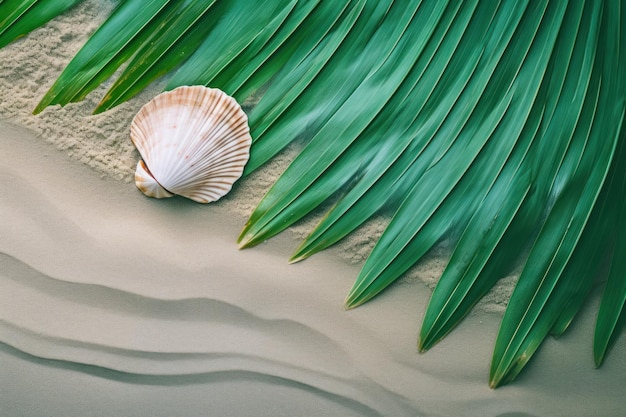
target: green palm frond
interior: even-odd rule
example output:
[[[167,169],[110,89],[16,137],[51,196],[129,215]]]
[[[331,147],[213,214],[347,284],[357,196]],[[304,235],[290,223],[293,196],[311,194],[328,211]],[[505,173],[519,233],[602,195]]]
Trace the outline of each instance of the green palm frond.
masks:
[[[336,243],[379,212],[392,217],[345,300],[348,309],[368,301],[394,282],[443,238],[458,236],[451,258],[430,299],[419,336],[419,350],[428,350],[446,335],[518,260],[526,261],[498,332],[489,381],[494,387],[514,379],[549,333],[557,336],[566,331],[597,279],[606,279],[606,289],[598,312],[593,355],[598,366],[621,331],[626,300],[626,233],[626,179],[625,86],[626,60],[625,7],[619,0],[553,2],[534,0],[499,2],[466,1],[266,0],[257,3],[243,0],[125,0],[76,55],[34,111],[80,100],[127,62],[126,67],[94,111],[102,112],[131,98],[151,82],[171,71],[167,89],[196,83],[218,87],[242,101],[259,91],[264,92],[249,116],[254,147],[245,173],[253,172],[297,139],[304,146],[252,213],[238,240],[242,247],[252,246],[277,234],[328,202],[333,204],[291,257],[296,262]],[[76,1],[0,1],[0,47],[71,7]]]
[[[53,18],[61,14],[82,0],[75,0],[42,1],[34,0],[4,0],[0,2],[0,48],[25,35],[34,29],[46,23]]]

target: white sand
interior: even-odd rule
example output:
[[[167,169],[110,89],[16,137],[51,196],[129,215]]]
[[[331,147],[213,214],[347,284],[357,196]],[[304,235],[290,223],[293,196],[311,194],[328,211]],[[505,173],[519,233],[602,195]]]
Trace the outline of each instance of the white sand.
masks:
[[[619,339],[602,370],[593,369],[591,344],[597,296],[561,340],[548,340],[516,383],[492,392],[487,386],[489,360],[499,323],[501,311],[514,279],[505,280],[484,304],[442,343],[425,355],[416,354],[415,341],[420,321],[432,286],[446,258],[434,255],[407,278],[365,306],[349,312],[341,310],[342,302],[381,225],[376,222],[334,249],[294,266],[286,263],[306,223],[252,250],[238,251],[234,242],[249,212],[285,163],[282,157],[260,173],[240,182],[230,195],[209,207],[177,198],[164,201],[151,200],[138,193],[131,181],[137,155],[128,137],[129,121],[141,105],[161,89],[159,82],[133,100],[99,116],[89,115],[104,91],[102,87],[80,103],[47,109],[37,117],[30,113],[68,61],[112,8],[112,1],[87,1],[75,10],[0,51],[0,364],[0,415],[148,415],[293,416],[297,415],[482,416],[557,416],[623,416],[626,359],[624,338]]]

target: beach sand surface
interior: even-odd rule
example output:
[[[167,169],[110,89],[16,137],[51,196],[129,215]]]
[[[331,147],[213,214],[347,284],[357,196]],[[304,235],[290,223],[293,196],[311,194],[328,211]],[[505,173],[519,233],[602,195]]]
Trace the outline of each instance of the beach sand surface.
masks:
[[[431,290],[421,283],[396,285],[358,310],[342,311],[342,301],[359,269],[329,251],[292,266],[286,260],[296,241],[288,232],[253,249],[239,251],[234,241],[246,218],[233,214],[226,204],[201,205],[181,198],[158,200],[146,198],[132,185],[101,175],[40,140],[26,129],[1,121],[0,126],[0,351],[0,415],[15,416],[119,416],[123,415],[318,416],[383,415],[392,416],[621,416],[624,410],[624,339],[620,339],[602,369],[593,368],[591,342],[597,296],[563,339],[547,341],[517,382],[493,391],[487,385],[489,359],[501,315],[483,312],[472,313],[451,335],[425,355],[416,353],[416,333]]]

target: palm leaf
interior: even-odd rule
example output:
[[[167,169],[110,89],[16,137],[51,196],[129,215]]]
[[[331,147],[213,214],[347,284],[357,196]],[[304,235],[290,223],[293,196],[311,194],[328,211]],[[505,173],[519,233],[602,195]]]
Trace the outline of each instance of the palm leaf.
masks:
[[[620,327],[623,321],[624,312],[624,308],[626,304],[626,281],[624,278],[626,246],[624,235],[620,234],[617,238],[615,253],[613,257],[613,261],[602,301],[598,314],[594,340],[594,359],[597,366],[601,365],[610,346],[615,340],[619,334]],[[620,214],[620,221],[617,225],[618,230],[623,230],[626,225],[625,214],[626,206],[622,203]],[[621,192],[626,192],[626,190],[623,186]]]
[[[558,317],[560,305],[550,302],[560,281],[568,276],[562,274],[582,233],[605,178],[615,147],[619,130],[608,121],[624,118],[615,104],[615,94],[620,91],[616,78],[609,75],[615,70],[617,64],[614,57],[604,56],[591,74],[590,90],[586,97],[580,116],[575,122],[575,129],[568,149],[553,186],[555,202],[529,255],[528,261],[506,311],[496,343],[491,370],[491,385],[496,386],[515,377],[535,351]],[[592,7],[588,5],[587,10],[592,22],[599,22],[601,7]],[[600,39],[608,45],[615,41]],[[590,25],[590,33],[594,32],[594,25]],[[608,137],[614,140],[600,140]]]
[[[0,48],[23,36],[46,23],[53,18],[61,14],[82,0],[63,0],[51,1],[23,0],[6,0],[0,2]]]
[[[170,71],[189,54],[195,51],[198,43],[204,39],[211,29],[212,20],[203,18],[216,0],[212,1],[190,1],[180,2],[178,8],[165,20],[160,24],[168,30],[157,31],[155,37],[140,46],[133,59],[104,97],[94,112],[98,113],[108,109],[130,98],[160,76]]]
[[[495,282],[502,272],[498,266],[491,266],[493,262],[502,263],[502,259],[514,259],[529,237],[523,238],[524,227],[530,217],[539,220],[543,206],[535,203],[536,199],[545,199],[552,178],[556,175],[563,153],[570,143],[570,134],[564,130],[572,124],[562,122],[569,113],[574,119],[578,116],[585,90],[575,85],[586,82],[579,74],[590,68],[591,60],[585,61],[586,66],[580,69],[570,63],[575,36],[561,38],[551,54],[549,48],[541,47],[543,60],[552,57],[551,70],[552,78],[543,81],[529,118],[541,122],[536,127],[528,123],[518,142],[518,147],[499,176],[496,184],[479,208],[462,236],[452,257],[449,267],[441,278],[428,307],[420,335],[420,349],[426,349],[446,334],[455,323],[446,321],[452,316],[457,320],[468,312],[472,304],[478,301]],[[542,155],[541,174],[542,184],[537,184],[530,193],[531,180],[529,173],[537,170],[534,166]],[[572,9],[566,18],[578,22],[583,8],[577,11]],[[559,97],[558,101],[546,109],[544,100],[548,97]],[[577,52],[583,56],[588,44],[579,41]],[[519,146],[532,141],[532,146]],[[578,90],[578,97],[570,96]],[[568,81],[572,86],[564,85]],[[516,232],[507,234],[507,230]],[[565,50],[559,54],[560,48]],[[552,26],[558,28],[558,23]],[[461,304],[464,308],[458,309]]]
[[[303,60],[290,60],[284,69],[278,73],[276,86],[272,85],[250,116],[250,120],[255,150],[249,163],[248,172],[261,165],[298,137],[304,140],[310,140],[357,89],[363,81],[379,67],[382,62],[387,62],[388,55],[402,35],[405,26],[415,10],[415,4],[402,17],[396,6],[391,15],[387,15],[389,4],[382,2],[368,2],[353,23],[354,13],[346,15],[345,23],[321,43]]]
[[[447,23],[438,25],[412,71],[404,82],[408,88],[402,89],[361,135],[360,164],[341,163],[345,165],[361,166],[355,175],[356,179],[349,189],[326,215],[293,255],[292,260],[297,261],[325,248],[339,240],[383,207],[397,206],[400,195],[405,195],[406,181],[398,180],[402,177],[408,178],[413,176],[417,170],[424,171],[434,156],[422,156],[426,148],[435,149],[448,147],[444,142],[437,141],[445,136],[440,135],[433,141],[436,132],[442,128],[447,118],[466,120],[473,108],[470,104],[463,107],[461,114],[450,115],[451,111],[475,70],[481,51],[453,58],[452,51],[456,49],[475,9],[466,6],[463,13],[449,13]],[[387,141],[380,141],[377,133],[382,131],[386,132]],[[480,31],[475,31],[473,36],[480,37]],[[429,88],[416,88],[423,85],[432,86]],[[455,137],[454,132],[449,132],[449,137]],[[418,156],[423,158],[417,163]]]
[[[354,3],[347,12],[328,7],[329,3],[323,3],[312,17],[309,30],[304,31],[304,38],[297,43],[306,45],[290,53],[290,58],[277,71],[274,82],[249,115],[255,149],[245,169],[245,174],[250,173],[269,160],[295,139],[296,135],[272,135],[270,139],[259,140],[268,129],[289,109],[292,114],[298,114],[292,105],[303,93],[307,87],[309,91],[316,91],[308,86],[316,79],[318,83],[328,72],[332,75],[342,66],[327,66],[328,61],[335,56],[345,56],[345,50],[336,55],[337,49],[343,46],[352,44],[353,40],[345,38],[352,34],[372,30],[371,26],[377,24],[381,11],[377,9],[364,11],[365,0]],[[342,16],[336,12],[346,13],[331,33],[326,34],[330,27],[327,22],[333,23]],[[320,78],[316,78],[325,67],[326,71]],[[300,105],[304,109],[308,108],[306,103]],[[368,23],[356,25],[357,21]],[[309,105],[314,105],[314,98]],[[374,12],[374,18],[369,14]],[[355,77],[354,73],[349,77]],[[285,119],[290,120],[288,115]]]
[[[190,57],[174,75],[168,85],[169,89],[180,85],[201,84],[209,85],[214,77],[240,55],[247,48],[254,48],[254,41],[265,32],[269,35],[282,23],[285,16],[293,7],[295,3],[288,1],[266,0],[256,4],[257,8],[254,13],[250,13],[250,4],[244,0],[235,0],[228,2],[218,3],[224,11],[212,29],[199,46],[197,52]],[[279,19],[274,18],[278,14]]]
[[[302,206],[308,210],[313,208],[327,198],[357,173],[344,169],[364,165],[360,161],[364,160],[371,161],[378,151],[377,146],[366,139],[362,141],[364,127],[376,118],[385,122],[392,119],[379,114],[388,100],[393,102],[395,97],[401,101],[407,95],[404,91],[406,74],[392,72],[397,78],[388,75],[388,68],[393,72],[398,66],[395,61],[390,60],[370,77],[371,82],[364,82],[319,132],[297,158],[289,169],[305,174],[300,182],[293,182],[296,177],[288,174],[283,176],[268,193],[263,200],[273,205],[266,213],[259,212],[264,208],[260,205],[250,218],[258,226],[249,230],[244,229],[240,238],[242,245],[251,245],[269,237],[268,230],[273,234],[279,230],[273,225],[280,225],[281,229],[303,216],[307,211],[294,212],[293,208]],[[341,140],[326,132],[333,132],[345,125],[344,120],[354,108],[355,103],[370,104],[370,108],[363,108],[362,114],[369,117],[354,122],[361,123],[349,125]],[[338,162],[319,157],[319,148],[327,148],[329,157],[340,157]],[[381,78],[390,83],[399,83],[396,91],[381,82]],[[394,93],[393,97],[388,98],[382,94],[380,89]],[[319,173],[327,169],[328,173],[318,181]],[[397,105],[390,104],[385,107],[386,110],[396,109]],[[388,45],[394,47],[395,41],[390,38]],[[449,18],[455,17],[456,10],[452,10]],[[317,177],[309,177],[306,173],[314,173]],[[313,198],[305,203],[300,203],[308,197]],[[392,14],[390,21],[396,20]],[[408,87],[412,89],[412,83],[408,83]],[[309,165],[306,171],[301,168]],[[255,220],[255,216],[259,216],[259,220]],[[386,49],[380,49],[386,54]],[[287,188],[292,192],[286,193]],[[368,156],[364,157],[366,151]]]
[[[369,65],[364,68],[371,68],[371,73],[363,81],[348,97],[338,96],[337,100],[342,102],[327,123],[322,126],[306,148],[302,151],[267,194],[251,216],[239,239],[241,247],[253,245],[269,237],[274,229],[271,222],[280,223],[284,221],[275,218],[313,183],[357,139],[359,135],[384,107],[401,85],[422,49],[425,43],[444,11],[446,5],[441,2],[426,10],[416,7],[409,10],[401,6],[392,7],[377,32],[381,36],[374,36],[367,49]],[[334,109],[340,104],[335,101],[327,104]],[[414,25],[408,25],[415,19]]]
[[[151,0],[144,2],[122,2],[107,21],[100,27],[71,61],[34,110],[35,115],[49,105],[58,104],[63,105],[72,102],[81,100],[94,88],[111,75],[124,62],[135,52],[137,47],[147,40],[151,36],[152,32],[157,30],[166,19],[165,15],[158,14],[167,6],[167,0]]]
[[[619,332],[626,300],[626,237],[614,231],[626,228],[626,151],[624,127],[626,52],[625,9],[619,0],[555,2],[531,0],[516,2],[442,1],[387,1],[207,0],[199,1],[125,0],[76,55],[34,111],[81,100],[128,60],[128,64],[95,111],[104,111],[131,98],[156,79],[172,71],[166,90],[185,84],[203,84],[224,89],[241,101],[262,90],[262,97],[249,116],[254,145],[245,174],[255,171],[296,139],[304,146],[256,208],[238,239],[241,246],[251,246],[275,235],[330,201],[332,205],[294,254],[291,261],[299,261],[341,240],[378,212],[392,217],[345,300],[348,308],[370,300],[400,277],[441,239],[458,236],[451,259],[432,295],[419,336],[419,350],[427,350],[453,329],[490,288],[531,248],[498,334],[491,369],[492,387],[510,381],[520,372],[548,334],[561,335],[579,310],[598,275],[607,277],[606,288],[598,314],[593,358],[599,366]],[[78,0],[0,0],[0,48],[74,5]]]
[[[618,219],[617,224],[604,223],[606,227],[600,230],[606,231],[608,235],[615,234],[616,241],[610,269],[605,290],[598,314],[594,340],[594,358],[597,366],[601,365],[610,346],[615,340],[619,332],[619,327],[623,319],[626,300],[626,280],[624,276],[626,269],[626,239],[624,233],[620,233],[626,225],[626,175],[623,169],[626,163],[626,129],[622,126],[618,154],[612,166],[611,180],[606,190],[604,203],[608,206],[609,201],[614,203],[601,213],[603,219]],[[622,196],[622,200],[610,200],[613,195]],[[613,216],[608,216],[608,210],[612,210]]]

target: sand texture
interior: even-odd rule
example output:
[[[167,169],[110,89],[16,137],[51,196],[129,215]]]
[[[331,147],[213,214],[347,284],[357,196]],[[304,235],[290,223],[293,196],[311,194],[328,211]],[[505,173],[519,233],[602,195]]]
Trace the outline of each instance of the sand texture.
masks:
[[[403,280],[366,305],[351,311],[342,310],[343,300],[384,222],[378,219],[336,247],[298,264],[286,262],[310,220],[253,249],[238,251],[235,240],[251,210],[290,157],[285,154],[253,176],[237,183],[232,193],[216,203],[204,206],[182,198],[155,200],[144,197],[131,182],[138,156],[128,136],[130,120],[142,105],[164,86],[158,82],[134,99],[102,115],[90,115],[106,87],[99,88],[80,103],[49,108],[36,117],[30,113],[68,61],[111,10],[113,1],[90,1],[0,51],[0,416],[503,416],[623,416],[626,408],[626,338],[620,337],[601,370],[593,368],[592,341],[599,288],[570,329],[560,340],[548,339],[516,382],[494,391],[487,387],[489,363],[503,308],[515,278],[506,278],[452,334],[426,354],[417,354],[416,337],[432,286],[445,263],[445,248],[441,248]]]

